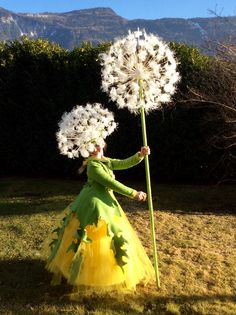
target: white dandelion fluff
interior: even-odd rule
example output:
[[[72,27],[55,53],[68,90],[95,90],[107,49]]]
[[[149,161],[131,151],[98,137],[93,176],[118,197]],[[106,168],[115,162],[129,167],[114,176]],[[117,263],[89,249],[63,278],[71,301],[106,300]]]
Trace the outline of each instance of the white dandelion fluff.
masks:
[[[75,158],[80,156],[88,157],[90,153],[94,151],[97,144],[104,145],[104,139],[109,135],[116,129],[117,125],[114,119],[114,114],[107,109],[102,107],[98,102],[94,104],[88,104],[85,106],[76,105],[69,113],[64,113],[58,125],[59,126],[59,130],[56,134],[59,149],[61,154],[66,155],[70,158]]]
[[[116,40],[107,53],[100,54],[102,62],[102,89],[110,95],[111,100],[116,102],[120,108],[127,107],[132,113],[138,113],[141,106],[144,106],[145,112],[160,108],[163,103],[171,102],[171,96],[175,93],[176,84],[180,78],[179,74],[176,69],[177,65],[174,54],[170,49],[167,44],[163,42],[160,38],[152,34],[148,34],[144,31],[137,30],[133,32],[129,31],[129,33],[126,37]],[[140,82],[142,85],[142,98],[143,102],[139,101]]]

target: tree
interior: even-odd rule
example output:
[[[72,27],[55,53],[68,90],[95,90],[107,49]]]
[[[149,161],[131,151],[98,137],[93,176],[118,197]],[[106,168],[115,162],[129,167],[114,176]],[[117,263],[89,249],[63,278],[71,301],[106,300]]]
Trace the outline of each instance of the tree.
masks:
[[[194,75],[197,80],[193,87],[186,82],[186,89],[182,96],[183,98],[178,100],[178,102],[189,106],[198,108],[199,110],[204,108],[206,113],[202,122],[202,126],[207,126],[208,130],[207,139],[210,146],[218,151],[218,158],[210,170],[219,174],[219,183],[227,181],[234,181],[236,174],[236,49],[235,38],[230,34],[227,36],[219,41],[212,41],[208,42],[208,48],[213,56],[205,60],[205,67],[201,77]],[[229,19],[229,24],[233,21]],[[197,74],[201,74],[201,71]]]

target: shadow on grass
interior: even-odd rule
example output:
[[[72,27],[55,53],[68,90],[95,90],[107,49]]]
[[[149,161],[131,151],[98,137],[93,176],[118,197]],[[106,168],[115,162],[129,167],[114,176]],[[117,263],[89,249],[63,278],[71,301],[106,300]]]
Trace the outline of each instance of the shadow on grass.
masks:
[[[193,213],[198,213],[205,214],[203,213],[228,214],[236,214],[236,185],[214,186],[210,186],[202,185],[204,186],[192,185],[154,185],[153,190],[153,197],[154,207],[158,209],[164,210],[168,210],[174,212],[180,212],[184,214]]]
[[[41,213],[45,213],[49,211],[57,211],[59,212],[66,208],[70,203],[71,201],[72,200],[67,197],[69,196],[65,196],[65,198],[60,201],[56,201],[38,200],[29,199],[26,201],[18,201],[10,203],[8,202],[1,202],[0,200],[0,216],[19,215],[25,215]]]
[[[51,275],[45,270],[43,261],[30,259],[20,260],[10,260],[0,261],[0,296],[1,302],[0,311],[3,309],[5,313],[18,314],[32,314],[32,310],[26,310],[30,307],[34,310],[33,314],[40,314],[40,306],[46,305],[49,311],[51,307],[58,309],[58,315],[60,312],[60,307],[68,307],[68,314],[73,314],[70,309],[74,306],[81,307],[85,310],[85,314],[89,314],[90,311],[98,310],[104,313],[109,310],[119,311],[123,314],[173,314],[168,311],[168,304],[173,303],[179,307],[185,309],[181,314],[190,314],[189,311],[193,314],[200,314],[192,309],[193,305],[198,302],[202,302],[213,303],[217,301],[226,302],[236,302],[236,297],[232,295],[211,295],[213,296],[188,295],[162,296],[161,291],[157,292],[149,290],[143,291],[138,289],[137,293],[120,296],[106,294],[99,296],[95,294],[91,296],[79,296],[78,301],[71,301],[68,297],[73,288],[65,283],[54,287],[50,285]]]
[[[47,212],[51,210],[56,210],[61,211],[72,201],[81,190],[85,180],[71,181],[67,180],[31,179],[13,179],[3,179],[0,186],[1,191],[0,198],[0,215],[20,215]],[[183,185],[173,185],[152,183],[152,187],[154,208],[163,211],[178,212],[184,214],[196,213],[205,214],[213,213],[218,215],[223,214],[236,214],[236,185],[211,186]],[[137,210],[148,210],[147,203],[141,204],[117,194],[118,199],[124,209],[130,211]],[[146,190],[145,183],[137,182],[124,182],[125,184],[138,190]]]
[[[178,185],[170,185],[168,190],[168,185],[161,185],[156,191],[154,186],[153,199],[154,209],[159,209],[163,211],[167,210],[173,212],[178,212],[184,214],[190,214],[194,213],[207,214],[213,213],[218,215],[223,214],[236,214],[236,186],[227,186],[223,187],[211,186]]]

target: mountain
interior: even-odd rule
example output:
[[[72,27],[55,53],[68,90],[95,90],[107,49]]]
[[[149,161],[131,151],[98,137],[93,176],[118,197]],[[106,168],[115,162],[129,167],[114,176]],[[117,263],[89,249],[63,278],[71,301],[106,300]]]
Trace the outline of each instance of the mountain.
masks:
[[[43,38],[55,42],[68,49],[78,46],[83,41],[89,41],[95,44],[100,42],[115,39],[113,38],[127,34],[127,30],[134,30],[138,28],[145,28],[147,32],[155,33],[167,41],[174,41],[188,44],[200,47],[203,47],[208,40],[219,40],[222,38],[236,34],[236,16],[229,17],[197,18],[188,19],[176,18],[165,18],[153,20],[138,19],[132,20],[128,20],[119,16],[111,8],[99,8],[80,10],[62,13],[16,13],[0,8],[0,40],[13,40],[25,35],[31,38]]]

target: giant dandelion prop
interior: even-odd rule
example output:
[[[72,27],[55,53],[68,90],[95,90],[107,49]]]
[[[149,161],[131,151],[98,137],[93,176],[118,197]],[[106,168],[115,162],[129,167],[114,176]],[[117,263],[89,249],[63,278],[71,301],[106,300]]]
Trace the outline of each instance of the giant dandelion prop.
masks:
[[[127,108],[132,113],[141,115],[141,123],[142,129],[143,145],[147,147],[147,140],[145,114],[151,111],[162,108],[165,104],[171,101],[171,97],[174,93],[176,88],[176,84],[180,79],[179,74],[176,70],[177,64],[173,53],[167,45],[156,36],[152,34],[148,34],[144,31],[137,30],[133,32],[129,31],[129,33],[126,37],[116,40],[107,53],[101,54],[102,66],[102,89],[109,94],[112,101],[116,102],[119,108]],[[160,287],[160,282],[155,234],[154,216],[152,198],[150,174],[148,154],[145,157],[145,165],[148,201],[148,205],[150,214],[151,232],[153,247],[155,273],[157,286]]]
[[[89,156],[90,152],[94,151],[97,144],[104,145],[104,139],[114,131],[117,126],[116,122],[114,121],[114,117],[113,113],[102,107],[98,102],[94,104],[88,104],[85,106],[76,105],[69,113],[65,112],[62,116],[61,120],[58,125],[59,125],[59,130],[56,134],[59,148],[61,154],[66,155],[70,158],[75,158],[81,156],[85,158]]]

